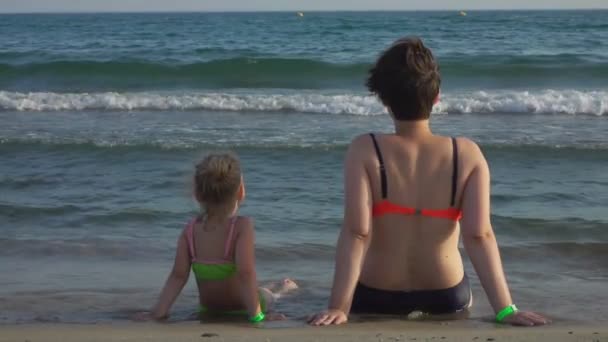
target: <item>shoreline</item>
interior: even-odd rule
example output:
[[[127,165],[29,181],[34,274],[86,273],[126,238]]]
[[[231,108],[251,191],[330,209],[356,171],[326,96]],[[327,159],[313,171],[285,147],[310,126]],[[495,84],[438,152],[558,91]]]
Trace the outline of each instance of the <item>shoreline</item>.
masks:
[[[549,341],[608,341],[608,327],[599,323],[590,324],[560,323],[539,327],[514,327],[475,322],[409,322],[391,321],[357,323],[328,327],[310,327],[299,321],[268,322],[262,327],[256,328],[241,323],[227,324],[212,323],[202,324],[197,322],[157,323],[150,322],[142,323],[127,322],[95,324],[17,324],[0,326],[0,342],[30,341],[66,342],[75,341],[203,341],[261,341],[266,342],[288,340],[292,342],[317,341],[355,341],[386,342],[409,341],[532,341],[544,340]]]

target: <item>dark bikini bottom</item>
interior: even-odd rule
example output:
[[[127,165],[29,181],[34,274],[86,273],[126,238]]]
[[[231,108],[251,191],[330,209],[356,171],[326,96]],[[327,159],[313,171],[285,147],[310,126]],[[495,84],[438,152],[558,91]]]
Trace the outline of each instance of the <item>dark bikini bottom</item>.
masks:
[[[430,314],[446,314],[458,312],[468,307],[471,299],[471,291],[468,279],[465,275],[460,283],[453,287],[445,289],[435,290],[397,291],[382,290],[369,287],[358,282],[354,294],[351,308],[351,312],[358,313],[393,314],[408,314],[414,311],[419,311]]]

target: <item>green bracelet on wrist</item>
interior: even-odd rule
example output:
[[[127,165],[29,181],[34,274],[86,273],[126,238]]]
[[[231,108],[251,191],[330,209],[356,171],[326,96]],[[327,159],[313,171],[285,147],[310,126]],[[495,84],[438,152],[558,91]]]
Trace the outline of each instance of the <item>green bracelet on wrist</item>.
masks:
[[[264,321],[265,317],[264,313],[261,310],[256,316],[249,318],[249,321],[252,323],[259,323],[263,321]]]
[[[512,304],[508,306],[499,311],[496,315],[496,321],[500,323],[501,323],[505,320],[504,319],[514,314],[518,311],[517,307],[513,304]]]

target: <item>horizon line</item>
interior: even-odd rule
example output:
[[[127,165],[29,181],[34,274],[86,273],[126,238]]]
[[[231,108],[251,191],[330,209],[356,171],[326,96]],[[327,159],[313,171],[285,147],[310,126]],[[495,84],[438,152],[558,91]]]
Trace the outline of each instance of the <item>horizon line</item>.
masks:
[[[294,13],[302,12],[315,13],[329,13],[344,12],[348,13],[367,12],[448,12],[457,11],[480,12],[501,11],[499,12],[518,11],[585,11],[608,10],[608,7],[584,8],[574,8],[515,8],[511,9],[501,8],[490,8],[472,9],[462,8],[440,9],[354,9],[350,10],[346,9],[326,9],[304,10],[205,10],[126,10],[122,11],[104,10],[99,11],[95,10],[77,10],[57,11],[53,10],[45,11],[0,11],[0,15],[11,14],[154,14],[173,13],[178,14],[195,13],[215,13],[219,14],[226,13]]]

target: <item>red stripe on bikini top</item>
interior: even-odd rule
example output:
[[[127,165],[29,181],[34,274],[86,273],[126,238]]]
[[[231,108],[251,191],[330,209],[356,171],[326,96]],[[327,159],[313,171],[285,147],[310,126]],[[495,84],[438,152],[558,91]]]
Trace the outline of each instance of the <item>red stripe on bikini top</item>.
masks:
[[[387,214],[417,215],[429,217],[439,218],[457,221],[462,217],[462,211],[452,207],[445,209],[436,210],[430,209],[419,209],[401,206],[394,204],[387,200],[383,200],[373,205],[372,210],[372,217],[381,216]]]

